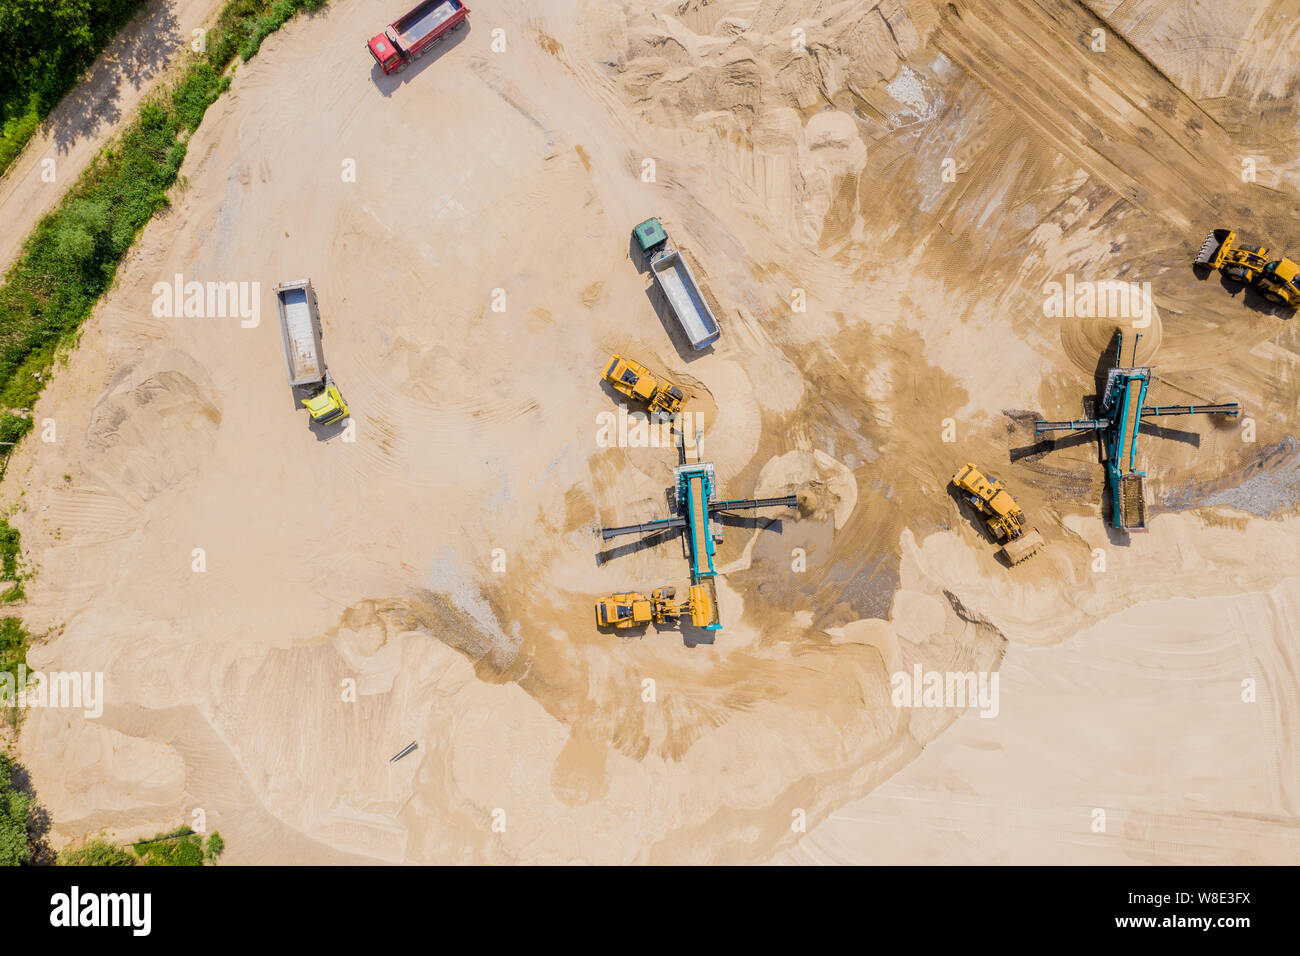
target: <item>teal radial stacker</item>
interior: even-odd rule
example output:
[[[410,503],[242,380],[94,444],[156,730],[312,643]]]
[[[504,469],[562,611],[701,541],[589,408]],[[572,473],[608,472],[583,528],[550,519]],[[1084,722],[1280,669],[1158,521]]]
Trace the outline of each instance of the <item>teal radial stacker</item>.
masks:
[[[1239,413],[1238,403],[1165,406],[1147,406],[1146,401],[1153,376],[1150,366],[1136,366],[1137,343],[1141,336],[1136,336],[1133,352],[1134,365],[1122,366],[1123,336],[1118,328],[1115,333],[1116,366],[1109,368],[1096,419],[1057,421],[1036,421],[1035,434],[1057,431],[1080,431],[1091,430],[1104,432],[1102,445],[1106,466],[1112,523],[1115,528],[1130,532],[1146,530],[1145,497],[1145,472],[1138,469],[1137,444],[1143,418],[1197,414],[1222,414],[1235,418]]]
[[[774,498],[714,500],[716,488],[716,475],[713,463],[703,462],[677,466],[674,473],[673,501],[676,515],[641,524],[601,529],[602,539],[607,540],[625,534],[658,533],[669,531],[686,531],[692,585],[712,586],[717,575],[714,560],[716,541],[722,535],[714,530],[713,517],[720,512],[773,507],[797,507],[798,496],[787,496]],[[722,626],[715,616],[713,622],[706,626],[705,630],[719,630]]]

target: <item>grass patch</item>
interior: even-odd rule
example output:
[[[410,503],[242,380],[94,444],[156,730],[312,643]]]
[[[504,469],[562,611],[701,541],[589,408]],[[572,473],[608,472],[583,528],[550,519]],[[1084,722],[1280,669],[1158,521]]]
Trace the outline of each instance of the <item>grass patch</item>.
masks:
[[[187,827],[172,834],[162,834],[150,840],[137,841],[129,851],[101,839],[94,839],[79,847],[66,849],[57,856],[57,866],[200,866],[206,863],[216,863],[224,849],[224,841],[218,832],[214,832],[205,840]]]
[[[17,676],[19,666],[25,664],[25,657],[29,644],[29,636],[20,618],[11,616],[0,619],[0,673],[6,673]]]
[[[200,866],[206,862],[216,862],[224,848],[224,841],[216,830],[208,838],[205,845],[204,838],[187,827],[171,834],[161,834],[153,839],[135,842],[132,846],[141,865],[152,866]]]
[[[56,862],[57,866],[135,866],[137,861],[131,853],[100,839],[90,841],[79,847],[66,849],[59,853]]]

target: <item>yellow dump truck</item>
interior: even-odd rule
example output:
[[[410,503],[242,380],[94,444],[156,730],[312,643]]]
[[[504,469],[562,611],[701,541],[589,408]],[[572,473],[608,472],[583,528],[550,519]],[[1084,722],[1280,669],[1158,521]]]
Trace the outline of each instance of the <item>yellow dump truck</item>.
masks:
[[[321,425],[333,425],[348,417],[349,410],[324,361],[321,339],[321,325],[314,291],[308,278],[278,284],[274,286],[289,384],[300,397],[299,403],[308,410],[314,423]]]
[[[965,499],[983,518],[988,532],[995,541],[1003,545],[1002,552],[1013,566],[1025,560],[1044,547],[1045,543],[1037,530],[1028,528],[1024,513],[998,479],[984,476],[973,463],[968,462],[952,477],[952,482]]]
[[[683,390],[674,384],[656,376],[641,364],[614,353],[605,371],[604,378],[618,392],[639,403],[646,405],[651,413],[659,412],[672,416],[680,410],[684,397]]]
[[[656,624],[675,624],[682,616],[689,615],[695,627],[704,627],[711,622],[714,616],[713,601],[706,586],[698,585],[690,588],[688,600],[675,603],[675,587],[662,587],[654,590],[650,596],[634,592],[615,594],[604,598],[594,606],[597,628],[627,629],[643,626],[652,622]]]

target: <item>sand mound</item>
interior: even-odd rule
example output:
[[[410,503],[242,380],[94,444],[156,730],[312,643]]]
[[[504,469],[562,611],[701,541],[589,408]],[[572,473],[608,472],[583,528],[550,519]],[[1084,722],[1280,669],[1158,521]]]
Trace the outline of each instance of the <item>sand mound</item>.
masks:
[[[1123,334],[1122,365],[1148,365],[1154,362],[1163,338],[1163,326],[1157,311],[1148,326],[1135,328],[1132,321],[1098,317],[1060,319],[1060,338],[1064,354],[1079,371],[1091,374],[1095,372],[1105,356],[1107,366],[1113,364],[1116,329]]]
[[[832,519],[835,529],[841,529],[849,519],[857,503],[858,492],[856,480],[851,470],[823,451],[792,451],[768,461],[760,472],[754,497],[773,497],[792,494],[798,495],[800,515],[805,518]]]
[[[38,709],[29,711],[25,733],[41,745],[29,767],[43,783],[40,798],[46,804],[60,807],[60,820],[72,824],[90,816],[119,825],[137,814],[169,813],[185,790],[185,762],[173,748],[162,742],[131,736],[84,717],[80,711]]]
[[[195,471],[205,456],[211,452],[222,417],[215,390],[205,370],[186,354],[170,349],[153,354],[119,370],[93,409],[82,454],[82,466],[95,482],[147,502]]]

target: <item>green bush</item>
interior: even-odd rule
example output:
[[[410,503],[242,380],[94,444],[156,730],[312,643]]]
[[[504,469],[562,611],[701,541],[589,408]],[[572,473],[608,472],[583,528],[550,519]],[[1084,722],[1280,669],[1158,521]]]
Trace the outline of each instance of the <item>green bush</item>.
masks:
[[[161,834],[152,839],[136,842],[133,847],[142,864],[148,866],[202,866],[204,859],[202,837],[186,828],[173,834]]]
[[[30,431],[34,424],[33,419],[24,415],[5,414],[0,417],[0,442],[16,443]]]
[[[25,657],[29,641],[29,636],[19,618],[11,616],[0,620],[0,673],[17,674],[19,666],[25,663]]]
[[[20,534],[5,519],[0,519],[0,576],[5,580],[15,580],[18,576],[18,561],[21,547]]]
[[[221,836],[218,831],[214,831],[208,838],[204,850],[204,856],[205,860],[215,863],[218,859],[224,850],[224,840]]]
[[[5,171],[17,157],[38,128],[41,120],[41,114],[35,110],[8,118],[0,129],[0,172]]]
[[[130,853],[101,839],[91,841],[78,848],[69,848],[59,853],[56,862],[58,866],[135,866],[138,860]]]

